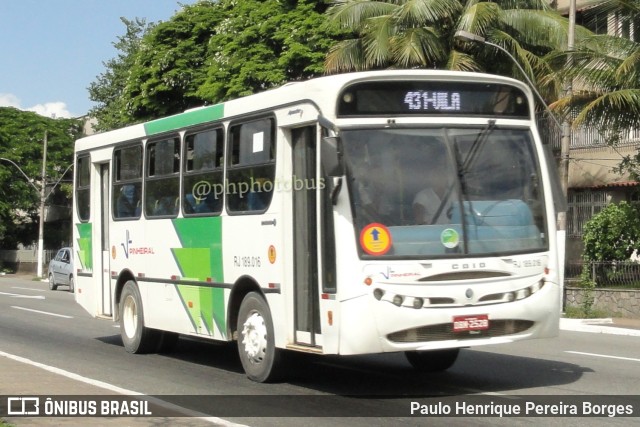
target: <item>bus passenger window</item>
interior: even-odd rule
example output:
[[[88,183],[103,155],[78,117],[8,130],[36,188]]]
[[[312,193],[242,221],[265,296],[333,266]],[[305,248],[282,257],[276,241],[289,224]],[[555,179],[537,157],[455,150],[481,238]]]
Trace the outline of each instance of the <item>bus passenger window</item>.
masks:
[[[179,138],[173,137],[164,140],[151,142],[147,144],[146,178],[144,208],[146,217],[159,217],[176,216],[179,209],[179,179],[180,157],[180,147]]]
[[[77,216],[80,221],[88,221],[90,217],[90,186],[91,182],[90,177],[90,156],[79,156],[76,165],[76,195],[75,193],[76,200]]]
[[[185,142],[184,180],[182,197],[183,201],[183,211],[185,215],[204,215],[219,214],[222,210],[222,204],[224,191],[223,170],[223,128],[217,128],[186,135]]]
[[[230,130],[229,151],[232,155],[229,162],[226,189],[226,195],[229,212],[259,213],[267,210],[271,202],[275,185],[275,121],[270,117],[232,126]]]
[[[139,188],[133,184],[125,184],[120,187],[116,203],[116,218],[125,218],[138,217],[140,214],[140,209]]]
[[[141,145],[136,145],[114,150],[113,194],[113,217],[116,219],[135,219],[139,218],[141,213],[140,204],[140,199],[142,184],[142,149]]]

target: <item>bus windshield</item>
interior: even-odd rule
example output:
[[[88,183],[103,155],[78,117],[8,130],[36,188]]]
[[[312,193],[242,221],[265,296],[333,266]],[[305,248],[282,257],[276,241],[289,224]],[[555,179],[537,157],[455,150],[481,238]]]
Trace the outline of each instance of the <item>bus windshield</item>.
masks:
[[[542,251],[548,248],[544,203],[539,166],[530,129],[498,128],[490,121],[485,127],[459,127],[346,130],[342,132],[349,190],[352,204],[356,237],[374,223],[388,229],[391,241],[388,250],[371,255],[360,239],[361,257],[426,258],[460,256],[482,256]]]

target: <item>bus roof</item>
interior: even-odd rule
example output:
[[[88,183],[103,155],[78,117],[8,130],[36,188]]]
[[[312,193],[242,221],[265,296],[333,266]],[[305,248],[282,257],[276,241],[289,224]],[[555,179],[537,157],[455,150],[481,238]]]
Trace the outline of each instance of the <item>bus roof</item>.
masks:
[[[337,97],[345,85],[361,81],[388,80],[438,80],[470,82],[504,83],[520,87],[531,98],[530,88],[520,81],[502,76],[480,73],[440,70],[383,70],[348,73],[319,77],[305,81],[288,83],[280,87],[213,105],[194,108],[181,113],[143,123],[85,137],[76,141],[76,151],[88,150],[105,145],[134,140],[234,117],[268,110],[284,105],[312,101],[326,117],[334,118]]]

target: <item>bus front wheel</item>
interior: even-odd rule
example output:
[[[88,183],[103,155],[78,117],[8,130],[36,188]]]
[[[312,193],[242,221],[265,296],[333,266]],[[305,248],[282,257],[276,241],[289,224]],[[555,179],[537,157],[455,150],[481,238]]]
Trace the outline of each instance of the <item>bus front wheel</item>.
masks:
[[[119,316],[122,341],[127,352],[137,354],[147,353],[155,349],[158,339],[156,331],[145,327],[143,309],[141,297],[137,286],[134,281],[129,281],[124,285],[119,306],[120,310]]]
[[[255,292],[251,292],[244,297],[240,307],[237,326],[238,338],[238,349],[243,368],[248,378],[257,382],[271,382],[279,378],[281,365],[281,351],[275,347],[274,330],[272,318],[267,304],[263,297]]]
[[[454,364],[458,356],[460,349],[456,348],[457,349],[432,350],[428,351],[408,351],[404,353],[409,362],[414,368],[423,372],[437,372],[446,370]]]

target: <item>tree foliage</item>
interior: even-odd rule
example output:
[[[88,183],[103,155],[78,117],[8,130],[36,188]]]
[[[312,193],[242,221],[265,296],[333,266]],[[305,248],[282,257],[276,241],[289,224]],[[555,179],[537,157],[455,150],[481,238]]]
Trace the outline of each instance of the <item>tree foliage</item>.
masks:
[[[145,21],[141,19],[129,20],[120,18],[126,28],[125,34],[118,39],[113,45],[119,52],[117,56],[103,63],[106,70],[98,76],[96,81],[92,82],[88,89],[90,99],[98,104],[89,111],[89,115],[95,118],[97,122],[95,126],[95,131],[103,131],[120,127],[132,122],[126,107],[125,89],[130,78],[130,72],[137,53],[140,49],[142,35],[153,25],[147,25]]]
[[[325,54],[339,33],[325,25],[324,11],[328,8],[323,2],[304,0],[218,0],[203,0],[186,6],[169,20],[145,28],[140,21],[123,21],[127,26],[127,34],[115,45],[121,52],[117,58],[105,64],[108,70],[91,85],[91,99],[101,103],[90,113],[102,121],[101,128],[108,129],[173,114],[207,103],[215,103],[260,91],[294,80],[304,79],[322,74]]]
[[[281,1],[277,0],[255,1],[223,1],[219,2],[225,18],[219,25],[216,33],[209,43],[209,56],[211,60],[205,83],[198,91],[202,97],[213,102],[234,98],[278,86],[286,82],[305,79],[323,74],[324,56],[338,34],[326,26],[323,13],[326,7],[322,2],[312,1]]]
[[[547,0],[504,0],[490,1],[468,0],[426,0],[396,1],[336,0],[328,13],[334,23],[351,32],[352,36],[334,45],[328,55],[326,65],[328,72],[335,72],[387,68],[433,68],[468,71],[483,71],[523,78],[520,71],[510,58],[491,46],[456,42],[454,35],[457,31],[462,30],[484,37],[488,41],[500,46],[512,54],[541,92],[545,93],[548,99],[554,100],[559,93],[562,85],[544,58],[556,50],[564,50],[567,44],[568,20],[550,7]],[[590,33],[585,29],[578,26],[576,32],[578,39]]]
[[[611,204],[595,215],[585,224],[583,237],[584,247],[583,258],[587,261],[616,261],[629,259],[633,252],[640,247],[640,223],[638,219],[640,215],[640,206],[623,202],[616,204]]]
[[[587,23],[607,29],[614,28],[620,34],[596,34],[577,40],[574,50],[567,52],[560,52],[551,60],[559,63],[560,76],[573,82],[573,90],[551,106],[573,120],[574,127],[587,126],[601,130],[604,141],[612,147],[623,141],[622,136],[640,128],[640,44],[632,38],[638,39],[638,28],[637,23],[640,18],[640,0],[604,0],[593,7],[584,12]],[[621,163],[614,169],[619,173],[629,175],[631,179],[638,180],[640,173],[640,151],[633,156],[624,156]],[[608,26],[606,22],[614,18],[615,26]]]
[[[26,176],[33,180],[34,185],[39,188],[41,183],[43,144],[45,132],[47,133],[47,177],[51,180],[57,180],[72,163],[73,155],[73,143],[81,131],[81,125],[76,119],[55,119],[44,117],[32,112],[21,111],[14,108],[0,107],[0,158],[8,159],[20,167]],[[37,240],[37,227],[39,211],[39,194],[16,167],[8,161],[0,160],[0,248],[14,249],[18,243],[30,244]],[[73,176],[70,172],[67,176],[66,193],[58,191],[59,203],[70,203],[70,183]],[[53,237],[57,233],[49,233],[54,240],[62,238],[69,242],[69,236]],[[49,198],[48,203],[56,203],[55,198]],[[57,247],[58,242],[49,242]]]
[[[574,114],[576,125],[612,125],[617,128],[639,127],[640,95],[640,44],[633,40],[640,14],[640,0],[603,0],[585,12],[585,21],[591,25],[607,28],[606,21],[615,17],[615,26],[610,26],[620,34],[596,34],[577,40],[573,51],[561,53],[560,58],[565,64],[568,59],[572,65],[563,69],[563,76],[574,81],[573,95],[569,94],[561,100],[556,107]]]

